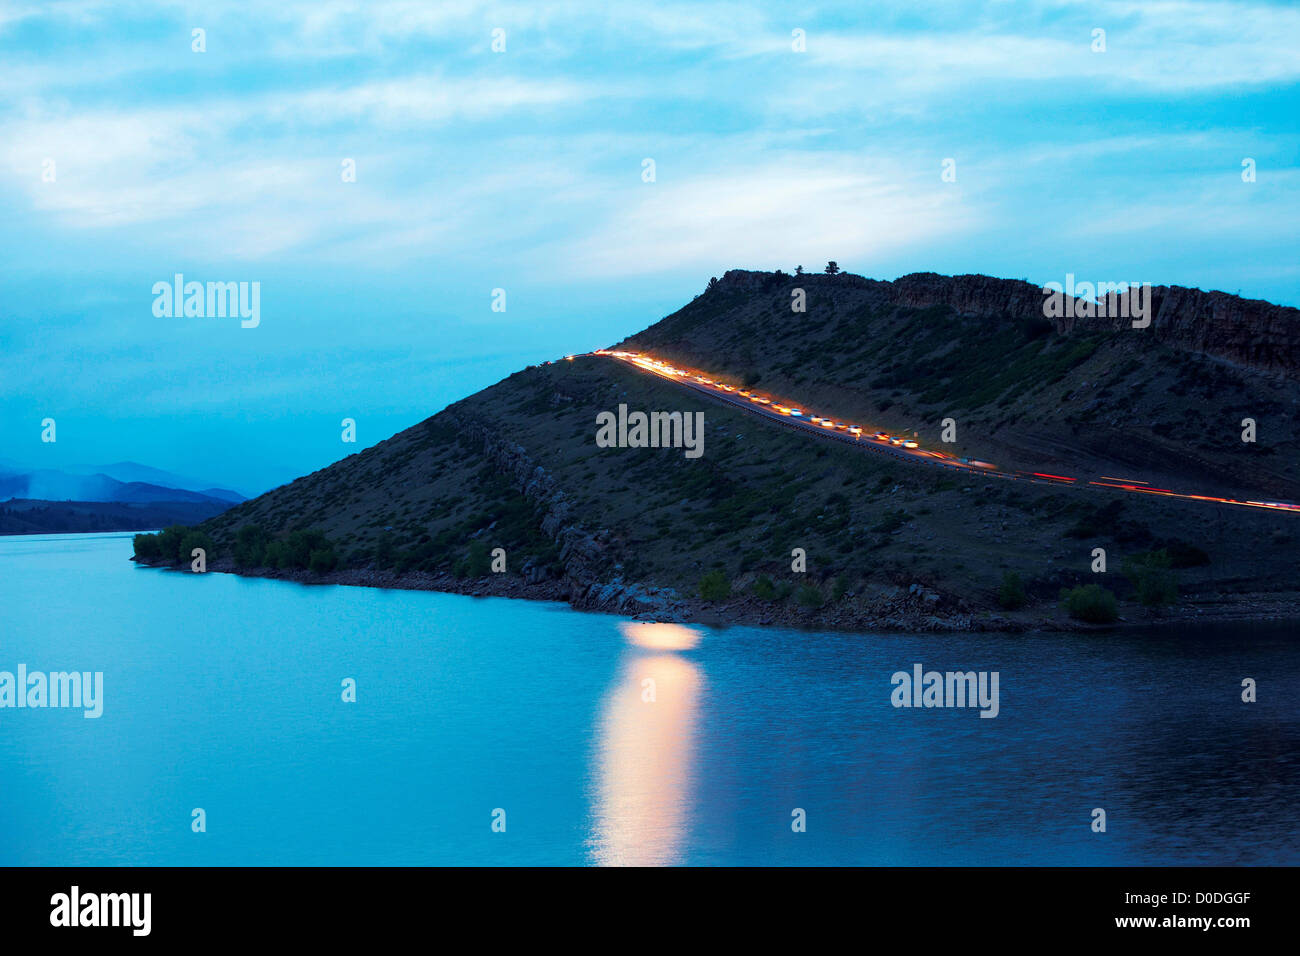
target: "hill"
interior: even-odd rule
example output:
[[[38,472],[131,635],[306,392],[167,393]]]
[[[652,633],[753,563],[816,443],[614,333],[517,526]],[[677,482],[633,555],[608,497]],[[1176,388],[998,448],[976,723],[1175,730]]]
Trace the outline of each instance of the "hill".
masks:
[[[586,356],[524,370],[359,454],[235,507],[203,524],[219,555],[211,567],[263,574],[324,580],[564,599],[578,606],[670,617],[851,627],[968,628],[1065,625],[1061,591],[1098,584],[1117,595],[1125,620],[1294,615],[1295,514],[1120,493],[1105,488],[1028,485],[907,464],[782,428],[605,357]],[[1045,320],[1040,290],[1025,283],[974,276],[909,276],[887,284],[852,275],[808,276],[731,271],[688,305],[622,344],[772,395],[937,444],[943,417],[956,420],[956,453],[1038,471],[1080,467],[1201,493],[1298,500],[1296,310],[1198,290],[1153,289],[1153,322],[1144,330],[1110,320]],[[705,453],[693,460],[674,448],[599,448],[595,416],[619,407],[705,413]],[[1258,421],[1258,442],[1240,441],[1245,416]],[[805,289],[807,313],[791,313],[791,289]],[[508,571],[491,573],[490,553],[504,548]],[[1094,548],[1106,549],[1107,572],[1093,574]],[[1077,618],[1094,616],[1077,593],[1069,604]],[[796,547],[806,552],[807,572],[790,569]]]

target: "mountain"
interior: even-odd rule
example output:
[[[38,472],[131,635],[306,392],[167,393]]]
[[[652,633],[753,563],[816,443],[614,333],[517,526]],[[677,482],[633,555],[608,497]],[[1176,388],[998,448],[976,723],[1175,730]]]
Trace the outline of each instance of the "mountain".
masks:
[[[74,533],[147,530],[180,524],[187,525],[196,524],[224,510],[224,505],[215,501],[199,502],[151,502],[139,503],[31,500],[18,498],[0,502],[0,534],[31,534]]]
[[[175,473],[133,462],[126,461],[97,466],[74,466],[62,469],[73,474],[86,475],[103,474],[124,483],[140,483],[169,488],[198,492],[207,497],[236,503],[247,500],[246,496],[235,490],[211,487],[209,481],[179,475]]]
[[[189,490],[173,485],[163,485],[141,479],[152,478],[201,485],[160,470],[128,462],[107,466],[103,471],[82,467],[30,470],[10,461],[0,461],[0,506],[6,510],[0,518],[0,534],[69,532],[115,530],[143,530],[167,525],[196,523],[217,514],[245,498],[236,492],[222,489]]]
[[[32,472],[0,476],[0,500],[11,498],[30,498],[57,501],[107,502],[130,502],[134,503],[166,501],[203,502],[231,504],[231,500],[203,493],[150,484],[138,481],[122,482],[103,474],[80,475],[49,469],[43,469]]]
[[[566,599],[578,606],[673,618],[867,628],[986,628],[1069,625],[1060,592],[1099,584],[1117,597],[1124,620],[1142,621],[1297,614],[1300,604],[1292,571],[1300,513],[1165,497],[1160,489],[1260,501],[1300,501],[1298,310],[1201,290],[1154,288],[1149,328],[1103,318],[1045,318],[1042,290],[1027,283],[981,276],[913,275],[887,283],[852,275],[793,275],[735,270],[712,282],[693,302],[619,345],[698,370],[710,379],[874,429],[917,437],[924,447],[1043,475],[1025,480],[906,461],[770,421],[608,356],[582,356],[523,370],[370,448],[204,522],[221,555],[213,568],[305,578],[307,544],[297,558],[246,544],[235,567],[236,533],[292,543],[293,533],[317,528],[331,543],[329,581]],[[596,445],[596,416],[620,407],[704,414],[704,454],[691,459],[679,448],[601,448]],[[1136,491],[1097,486],[1059,475],[1092,475],[1127,483]],[[490,574],[487,555],[498,546],[506,552],[507,573]],[[1244,418],[1256,420],[1257,442],[1242,442]],[[945,419],[952,419],[956,442],[940,442]],[[806,572],[792,571],[795,548],[806,554]],[[806,296],[806,313],[791,311],[796,289]],[[1107,571],[1094,574],[1099,548],[1105,551]]]

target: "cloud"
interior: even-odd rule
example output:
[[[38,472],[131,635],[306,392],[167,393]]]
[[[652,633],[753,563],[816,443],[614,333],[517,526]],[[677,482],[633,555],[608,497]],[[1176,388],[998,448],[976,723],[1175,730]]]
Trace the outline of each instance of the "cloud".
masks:
[[[862,158],[831,154],[792,154],[782,158],[672,181],[666,174],[656,183],[634,185],[635,194],[622,196],[606,221],[589,235],[547,257],[566,264],[569,271],[586,276],[625,276],[683,269],[719,268],[740,262],[789,269],[802,261],[810,269],[827,259],[865,260],[883,253],[973,230],[981,218],[979,211],[964,203],[958,186],[940,183],[937,164],[930,181],[884,157]]]

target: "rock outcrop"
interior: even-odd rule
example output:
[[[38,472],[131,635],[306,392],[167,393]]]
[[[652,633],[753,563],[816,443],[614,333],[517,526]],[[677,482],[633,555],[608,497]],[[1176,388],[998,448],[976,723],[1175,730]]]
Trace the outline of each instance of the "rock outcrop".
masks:
[[[1204,354],[1253,370],[1300,378],[1300,309],[1220,292],[1173,286],[1153,286],[1151,292],[1151,326],[1134,332],[1152,335],[1156,341],[1180,350]],[[918,308],[945,305],[964,315],[1007,316],[1020,319],[1044,318],[1044,289],[1029,282],[978,275],[947,276],[934,273],[914,273],[887,282],[845,273],[830,275],[811,273],[798,276],[730,269],[719,282],[720,290],[753,292],[784,283],[820,288],[864,290],[877,304]],[[1066,314],[1053,320],[1057,331],[1068,334],[1075,331],[1116,331],[1131,327],[1129,318],[1075,317],[1073,309],[1065,309]]]

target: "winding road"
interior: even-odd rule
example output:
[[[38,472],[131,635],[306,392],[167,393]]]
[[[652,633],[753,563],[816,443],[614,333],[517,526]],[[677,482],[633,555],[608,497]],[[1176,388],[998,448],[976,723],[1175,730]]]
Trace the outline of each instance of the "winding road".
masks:
[[[1096,479],[1080,479],[1062,475],[1003,470],[991,463],[921,448],[916,441],[813,413],[807,409],[781,403],[765,395],[712,380],[701,372],[676,367],[643,352],[599,350],[587,355],[611,358],[737,409],[787,427],[903,461],[1007,480],[1059,486],[1095,486],[1133,493],[1267,510],[1300,513],[1300,503],[1227,498],[1178,492],[1153,486],[1143,481],[1102,476]],[[570,360],[579,356],[565,356]]]

